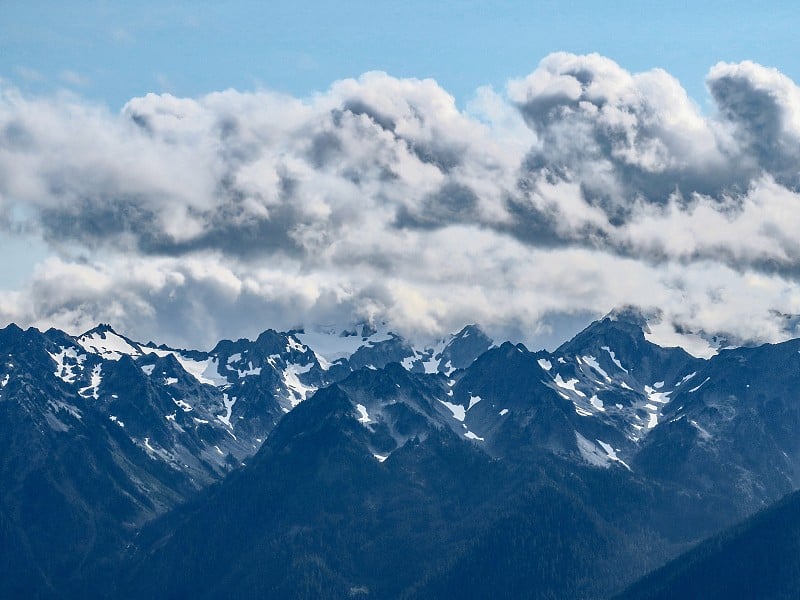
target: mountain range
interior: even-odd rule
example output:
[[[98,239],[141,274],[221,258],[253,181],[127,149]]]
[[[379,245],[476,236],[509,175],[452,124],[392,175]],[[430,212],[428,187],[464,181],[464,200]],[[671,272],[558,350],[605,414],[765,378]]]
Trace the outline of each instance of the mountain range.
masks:
[[[650,598],[642,590],[670,590],[679,577],[728,552],[744,528],[759,528],[770,516],[742,521],[800,488],[800,341],[724,349],[707,360],[648,341],[647,320],[635,310],[625,308],[596,321],[552,352],[492,340],[475,324],[428,347],[418,347],[381,325],[262,333],[254,340],[223,340],[208,352],[133,341],[104,324],[79,336],[8,326],[0,332],[0,595],[46,597],[189,597],[440,598],[447,597],[606,598],[618,593]],[[796,500],[775,506],[791,513]],[[797,578],[779,589],[796,591]],[[707,537],[720,536],[680,556]],[[637,579],[675,559],[639,583]]]

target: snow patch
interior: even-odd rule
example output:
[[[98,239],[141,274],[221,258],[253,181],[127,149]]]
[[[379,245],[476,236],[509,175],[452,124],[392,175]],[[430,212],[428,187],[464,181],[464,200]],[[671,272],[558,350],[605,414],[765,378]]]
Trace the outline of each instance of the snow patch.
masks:
[[[185,412],[189,412],[193,410],[193,407],[186,402],[182,400],[178,399],[173,399],[173,402],[180,408]]]
[[[605,370],[602,369],[596,359],[592,356],[583,356],[583,361],[590,367],[602,376],[608,381],[612,381],[610,377]]]
[[[380,342],[392,339],[392,335],[387,332],[378,332],[366,338],[356,335],[341,336],[335,327],[320,327],[313,331],[307,331],[303,333],[296,333],[291,336],[302,344],[301,348],[312,348],[322,368],[326,370],[339,359],[347,359],[362,346],[372,346]]]
[[[537,361],[539,365],[543,370],[548,371],[552,369],[552,364],[549,360],[545,359],[538,359]]]
[[[62,348],[60,352],[56,354],[48,353],[52,359],[56,362],[56,366],[55,375],[67,383],[71,384],[75,382],[75,378],[77,374],[75,370],[81,367],[86,358],[86,355],[78,354],[74,348]],[[67,359],[71,359],[75,364],[67,364]]]
[[[252,361],[248,360],[245,368],[241,368],[235,364],[243,362],[243,358],[241,353],[237,352],[229,356],[226,362],[227,367],[232,370],[236,371],[239,378],[246,377],[252,375],[259,375],[261,372],[261,367],[253,365]],[[280,355],[273,355],[268,358],[276,357]],[[274,366],[273,360],[268,362]]]
[[[312,393],[318,389],[314,386],[306,385],[299,379],[299,375],[306,373],[314,366],[311,362],[305,365],[299,365],[292,363],[288,364],[286,368],[283,372],[283,377],[284,383],[290,392],[289,400],[293,408],[306,399]]]
[[[457,420],[461,422],[465,421],[466,412],[465,408],[460,405],[451,403],[441,400],[438,401],[448,408],[451,412],[453,417]]]
[[[410,371],[413,367],[413,366],[417,359],[418,355],[414,354],[416,355],[409,356],[402,359],[401,364],[405,370]]]
[[[256,376],[260,375],[262,368],[254,366],[250,362],[249,368],[245,370],[237,369],[237,373],[240,378],[251,376]]]
[[[361,404],[357,404],[356,407],[359,413],[358,421],[363,425],[366,425],[372,422],[368,414],[367,410],[365,406]]]
[[[154,354],[159,357],[164,357],[171,354],[175,356],[176,352],[172,350],[166,350],[158,348],[151,346],[140,346],[143,355]]]
[[[302,353],[308,352],[308,348],[300,342],[293,336],[288,336],[287,341],[286,352],[290,352],[293,350]]]
[[[122,337],[112,331],[106,331],[102,332],[93,332],[90,334],[85,334],[77,339],[78,344],[88,352],[99,355],[108,360],[116,361],[120,359],[122,355],[137,356],[141,355],[140,349],[132,345]]]
[[[707,359],[717,354],[718,349],[711,345],[709,341],[698,335],[690,333],[681,333],[677,332],[672,324],[669,320],[665,320],[660,323],[654,323],[648,322],[648,327],[649,331],[645,330],[644,335],[647,340],[660,346],[665,348],[678,346],[694,356]]]
[[[101,373],[102,365],[98,364],[93,369],[91,375],[90,385],[79,390],[79,394],[85,397],[90,395],[96,400],[99,398],[98,389],[102,381],[102,377]]]
[[[435,359],[436,358],[432,358],[422,363],[424,370],[425,374],[434,374],[438,372],[439,360]]]
[[[232,414],[232,408],[236,402],[237,398],[233,397],[229,397],[226,393],[223,393],[223,404],[226,411],[224,415],[217,415],[216,418],[226,426],[230,429],[233,429],[230,420]]]
[[[607,346],[604,346],[600,348],[608,353],[612,361],[616,366],[627,374],[628,374],[628,370],[623,367],[620,362],[617,358],[614,351]]]
[[[592,465],[607,468],[609,467],[610,461],[609,456],[593,443],[580,434],[579,432],[575,431],[576,443],[580,454],[585,461]]]
[[[658,392],[651,388],[645,385],[645,390],[648,395],[649,400],[656,403],[663,405],[669,403],[669,397],[672,393],[671,391],[663,392]]]
[[[576,389],[575,385],[578,383],[578,379],[574,378],[569,380],[565,382],[562,378],[560,374],[557,374],[554,381],[558,386],[562,388],[570,391],[582,397],[586,397],[584,393]]]
[[[209,358],[202,361],[198,361],[179,354],[175,353],[175,357],[185,371],[194,377],[199,383],[210,385],[215,387],[227,384],[227,380],[219,373],[217,358]]]
[[[617,457],[616,452],[611,445],[605,442],[598,439],[597,442],[602,448],[606,453],[606,454],[611,461],[618,462],[623,465],[626,469],[631,470],[629,466],[623,461]]]
[[[706,383],[710,380],[710,377],[707,377],[702,383],[695,387],[689,390],[689,393],[693,393],[697,391]]]

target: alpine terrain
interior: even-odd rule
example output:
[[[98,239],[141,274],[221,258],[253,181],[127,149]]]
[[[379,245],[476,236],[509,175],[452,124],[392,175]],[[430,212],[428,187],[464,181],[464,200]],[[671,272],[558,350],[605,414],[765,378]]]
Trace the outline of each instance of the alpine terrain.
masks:
[[[103,324],[79,336],[9,326],[0,331],[0,595],[45,597],[518,598],[607,598],[624,591],[625,598],[730,597],[748,570],[725,574],[722,564],[772,565],[763,597],[792,598],[800,591],[795,570],[779,556],[770,531],[783,529],[782,556],[794,555],[796,505],[795,495],[740,525],[736,524],[800,488],[800,339],[773,345],[721,349],[708,360],[653,343],[646,318],[631,308],[614,311],[551,352],[493,340],[474,324],[427,347],[417,347],[381,324],[264,332],[255,339],[223,340],[208,352],[135,341]],[[637,583],[641,578],[714,534],[712,539]]]

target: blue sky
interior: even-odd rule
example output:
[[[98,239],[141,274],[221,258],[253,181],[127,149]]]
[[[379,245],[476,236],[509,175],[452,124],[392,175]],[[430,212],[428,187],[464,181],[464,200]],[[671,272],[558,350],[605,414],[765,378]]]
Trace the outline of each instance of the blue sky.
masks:
[[[127,99],[152,91],[191,96],[231,87],[241,90],[268,88],[302,96],[326,89],[332,81],[378,69],[399,77],[434,77],[463,106],[478,86],[489,84],[501,89],[509,78],[529,74],[546,54],[559,50],[577,53],[599,52],[634,72],[661,66],[674,75],[701,105],[705,105],[704,75],[715,62],[751,60],[777,68],[795,80],[800,79],[800,54],[797,50],[797,7],[791,2],[704,1],[697,2],[617,0],[613,2],[583,1],[430,1],[380,2],[359,0],[342,2],[298,1],[156,2],[44,2],[37,0],[1,0],[0,9],[0,76],[25,90],[40,91],[64,87],[118,109]]]

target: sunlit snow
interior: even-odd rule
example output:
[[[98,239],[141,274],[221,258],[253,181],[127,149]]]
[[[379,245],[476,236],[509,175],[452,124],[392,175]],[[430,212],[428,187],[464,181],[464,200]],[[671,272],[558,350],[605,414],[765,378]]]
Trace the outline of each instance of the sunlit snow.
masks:
[[[366,425],[372,422],[368,414],[367,410],[365,406],[361,404],[357,404],[356,409],[358,410],[359,414],[358,420],[361,424]]]
[[[439,402],[448,408],[451,412],[454,418],[462,423],[465,420],[466,412],[465,408],[461,405],[450,403],[445,401],[439,400]]]
[[[474,396],[470,393],[469,405],[468,406],[466,410],[468,411],[472,409],[475,405],[479,403],[482,399],[480,396]]]
[[[132,345],[119,335],[111,331],[101,333],[96,331],[89,334],[85,334],[78,338],[77,342],[88,352],[99,355],[106,359],[115,361],[120,359],[122,355],[126,355],[137,356],[141,354],[140,350]]]
[[[554,381],[558,386],[562,388],[570,391],[582,397],[586,397],[584,393],[576,389],[575,385],[578,383],[578,379],[574,378],[569,380],[565,382],[562,378],[560,374],[557,374]]]
[[[199,383],[215,386],[225,385],[227,381],[219,372],[217,358],[209,358],[203,361],[199,361],[189,358],[178,353],[173,354],[185,371],[194,377]]]
[[[95,399],[99,399],[98,390],[102,380],[101,370],[103,365],[98,364],[93,369],[91,375],[90,385],[79,390],[79,393],[83,396],[89,396],[89,395]]]
[[[710,380],[710,377],[707,377],[702,383],[695,387],[689,390],[689,393],[693,393],[700,389],[702,386]]]
[[[235,403],[237,399],[234,397],[229,397],[227,393],[223,393],[223,403],[225,410],[225,414],[216,416],[217,419],[230,429],[233,428],[230,421],[232,414],[232,410]]]
[[[602,369],[596,359],[592,356],[583,356],[583,361],[590,367],[607,380],[610,381],[611,379],[604,369]]]
[[[606,453],[609,459],[613,461],[618,462],[623,465],[626,469],[631,470],[629,466],[623,461],[617,457],[616,452],[611,445],[601,440],[597,440],[598,443],[603,449]]]
[[[283,378],[286,386],[292,392],[289,399],[293,408],[304,400],[312,393],[316,391],[316,387],[307,385],[300,381],[299,376],[309,371],[312,367],[314,363],[309,363],[305,365],[292,364],[287,365],[283,373]]]
[[[620,362],[616,357],[615,352],[607,346],[604,346],[600,348],[608,353],[613,363],[619,368],[627,374],[629,372],[624,368]]]
[[[77,374],[75,369],[80,369],[86,358],[85,355],[77,353],[74,348],[62,348],[60,352],[56,354],[48,353],[52,359],[56,362],[56,368],[55,375],[67,383],[74,383]],[[77,364],[67,364],[65,360],[69,358]]]
[[[303,345],[312,349],[323,369],[327,369],[333,363],[342,358],[348,358],[362,346],[370,346],[393,338],[387,331],[380,331],[366,338],[356,335],[343,336],[333,327],[321,327],[316,329],[294,334],[295,338]]]

